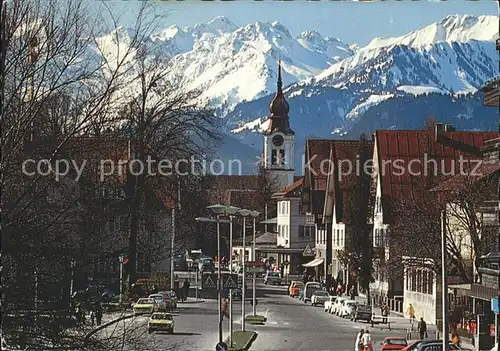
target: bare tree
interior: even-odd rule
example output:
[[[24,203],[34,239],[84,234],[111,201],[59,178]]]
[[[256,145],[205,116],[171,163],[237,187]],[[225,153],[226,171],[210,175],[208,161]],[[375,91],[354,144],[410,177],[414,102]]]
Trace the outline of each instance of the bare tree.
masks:
[[[133,187],[124,199],[98,195],[121,187],[129,178],[100,180],[101,160],[123,160],[121,153],[131,148],[120,148],[120,141],[126,138],[126,144],[138,137],[139,154],[144,155],[146,150],[154,150],[159,158],[173,150],[189,155],[195,148],[194,140],[208,130],[209,117],[205,117],[206,124],[196,117],[204,115],[194,102],[196,93],[177,93],[178,88],[159,81],[159,75],[151,75],[144,65],[154,66],[146,51],[140,51],[146,44],[160,17],[149,16],[147,5],[140,9],[134,30],[128,31],[118,27],[116,19],[110,11],[112,29],[81,1],[27,0],[2,2],[1,100],[2,156],[0,166],[2,193],[2,331],[9,339],[33,349],[74,348],[80,344],[84,330],[77,326],[68,311],[69,284],[76,272],[86,273],[113,248],[128,247],[128,235],[121,238],[117,232],[105,228],[117,215],[133,220],[137,229],[140,207],[130,206],[130,199],[146,193]],[[60,175],[56,167],[60,160],[88,162],[83,173],[79,174],[72,163],[67,173]],[[118,130],[117,125],[124,120],[133,122],[127,125],[129,133],[120,139],[118,131],[113,134],[105,133],[110,128]],[[125,98],[131,112],[143,107],[138,119],[120,116]],[[125,88],[141,86],[142,101]],[[155,194],[148,192],[147,203],[157,205]],[[43,167],[37,170],[36,165],[41,159]]]
[[[438,186],[440,192],[423,189],[410,201],[402,201],[394,205],[395,217],[399,219],[391,229],[391,239],[393,243],[391,253],[391,262],[405,256],[434,259],[432,268],[436,273],[440,274],[441,236],[440,214],[442,210],[446,210],[448,219],[446,228],[447,238],[447,251],[450,275],[458,276],[464,282],[474,282],[474,268],[480,256],[486,254],[494,244],[496,239],[493,232],[481,226],[480,208],[484,203],[494,192],[497,181],[494,173],[484,177],[470,176],[459,176]],[[421,260],[417,260],[414,265],[419,266]]]

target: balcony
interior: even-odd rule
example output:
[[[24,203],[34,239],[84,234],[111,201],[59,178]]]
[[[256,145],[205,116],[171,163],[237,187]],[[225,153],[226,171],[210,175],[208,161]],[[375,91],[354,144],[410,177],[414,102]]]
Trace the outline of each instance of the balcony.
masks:
[[[482,92],[484,92],[484,97],[483,102],[485,106],[492,107],[496,107],[500,106],[500,77],[497,76],[486,83],[481,89]]]

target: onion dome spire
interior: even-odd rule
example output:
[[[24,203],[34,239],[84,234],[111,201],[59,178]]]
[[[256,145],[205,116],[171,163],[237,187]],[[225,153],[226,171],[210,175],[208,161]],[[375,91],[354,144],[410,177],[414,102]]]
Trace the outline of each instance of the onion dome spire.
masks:
[[[278,72],[277,91],[272,101],[271,102],[269,107],[272,117],[277,117],[288,118],[289,106],[284,96],[282,88],[281,67],[281,60],[278,63]]]
[[[266,134],[271,134],[277,132],[282,133],[286,135],[293,135],[294,131],[290,128],[289,119],[288,112],[289,114],[289,105],[285,98],[283,92],[283,88],[281,72],[281,61],[278,61],[278,69],[277,90],[269,106],[270,113],[268,126],[264,132]]]

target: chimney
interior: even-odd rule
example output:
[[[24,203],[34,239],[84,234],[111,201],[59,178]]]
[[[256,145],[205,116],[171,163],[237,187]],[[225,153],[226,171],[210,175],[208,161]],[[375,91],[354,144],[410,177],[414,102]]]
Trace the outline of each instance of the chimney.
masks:
[[[454,126],[450,124],[445,124],[444,127],[444,131],[447,132],[451,132],[456,131],[456,128],[452,127]]]

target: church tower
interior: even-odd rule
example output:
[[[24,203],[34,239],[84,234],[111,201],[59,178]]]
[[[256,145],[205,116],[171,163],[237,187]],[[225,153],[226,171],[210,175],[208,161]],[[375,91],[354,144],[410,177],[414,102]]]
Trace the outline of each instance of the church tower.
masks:
[[[295,171],[294,166],[294,131],[290,128],[289,117],[289,105],[285,98],[282,90],[281,67],[281,61],[278,65],[278,72],[277,91],[269,106],[270,114],[269,118],[264,124],[264,155],[263,163],[264,169],[271,179],[277,182],[280,188],[285,187],[293,183]]]

